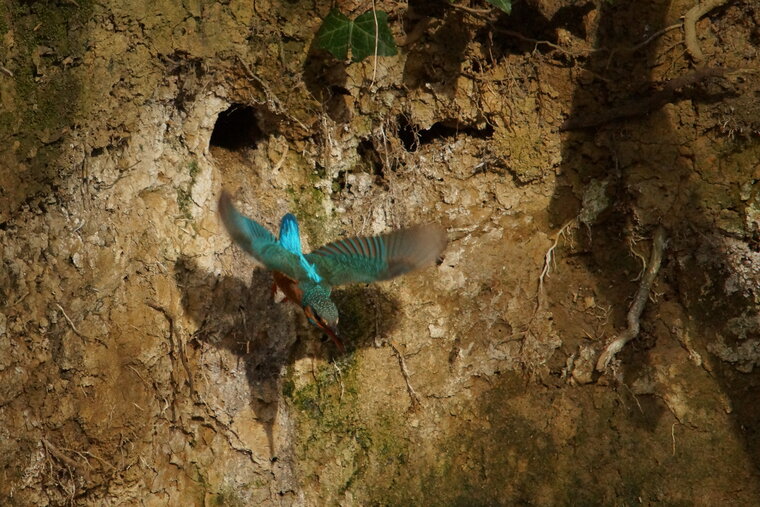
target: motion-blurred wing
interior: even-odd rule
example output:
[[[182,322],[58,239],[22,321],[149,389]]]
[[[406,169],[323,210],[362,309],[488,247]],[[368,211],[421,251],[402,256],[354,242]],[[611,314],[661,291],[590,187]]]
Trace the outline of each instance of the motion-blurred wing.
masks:
[[[301,274],[298,256],[284,248],[267,229],[255,221],[241,214],[234,206],[228,193],[223,191],[219,201],[219,213],[227,230],[235,242],[244,250],[270,270],[280,271],[294,279],[299,279]]]
[[[446,245],[446,233],[440,226],[424,225],[400,230],[378,236],[349,238],[330,243],[306,255],[307,260],[317,266],[317,271],[331,286],[349,283],[367,283],[389,279],[433,263],[438,259]]]
[[[302,254],[299,228],[297,220],[294,215],[288,213],[282,217],[280,227],[280,234],[279,243],[287,250],[299,256]]]

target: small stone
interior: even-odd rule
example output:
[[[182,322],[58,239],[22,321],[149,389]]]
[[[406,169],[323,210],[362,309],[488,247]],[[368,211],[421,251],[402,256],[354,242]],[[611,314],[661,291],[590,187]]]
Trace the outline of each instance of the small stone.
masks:
[[[446,332],[445,333],[445,328],[443,326],[434,324],[430,324],[429,326],[429,330],[431,338],[441,338],[445,336]]]

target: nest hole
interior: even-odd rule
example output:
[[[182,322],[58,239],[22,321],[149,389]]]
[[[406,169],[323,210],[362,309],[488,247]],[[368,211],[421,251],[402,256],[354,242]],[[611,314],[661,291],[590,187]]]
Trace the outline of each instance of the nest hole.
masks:
[[[231,150],[240,150],[246,148],[254,148],[265,136],[259,124],[259,114],[254,107],[243,104],[234,104],[218,115],[210,140],[210,147],[219,147]]]

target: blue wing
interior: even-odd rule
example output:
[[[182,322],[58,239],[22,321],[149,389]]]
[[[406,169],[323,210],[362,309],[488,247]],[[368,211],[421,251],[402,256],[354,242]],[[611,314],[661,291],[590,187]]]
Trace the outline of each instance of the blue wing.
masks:
[[[282,217],[280,228],[280,236],[279,241],[282,246],[289,251],[297,255],[302,255],[299,228],[298,223],[294,215],[288,213]]]
[[[299,257],[303,258],[279,243],[267,229],[255,221],[241,214],[234,206],[228,193],[223,191],[219,201],[219,211],[224,225],[235,242],[244,250],[269,269],[279,271],[296,280],[304,278],[304,273]],[[296,235],[298,234],[296,223]],[[298,248],[300,252],[300,241]]]
[[[321,278],[317,272],[315,266],[307,261],[302,252],[300,238],[299,228],[297,220],[294,215],[289,213],[284,215],[281,221],[279,242],[284,248],[298,257],[300,267],[304,270],[309,279],[317,283],[321,282]]]
[[[320,275],[331,285],[338,285],[348,283],[368,283],[389,279],[433,263],[441,254],[447,243],[446,232],[438,226],[429,225],[397,230],[380,236],[348,238],[330,243],[306,255],[306,259],[315,265]]]

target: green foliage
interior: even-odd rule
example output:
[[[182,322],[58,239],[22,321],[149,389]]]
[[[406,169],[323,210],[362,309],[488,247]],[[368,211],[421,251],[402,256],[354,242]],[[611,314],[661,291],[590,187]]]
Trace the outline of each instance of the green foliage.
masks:
[[[486,0],[491,4],[501,10],[507,14],[511,13],[512,4],[512,0]]]
[[[387,12],[369,10],[352,21],[337,9],[332,9],[323,22],[316,36],[316,47],[327,50],[337,58],[344,61],[347,57],[350,49],[352,61],[358,62],[371,55],[384,56],[393,56],[397,54],[396,45],[387,22]]]

